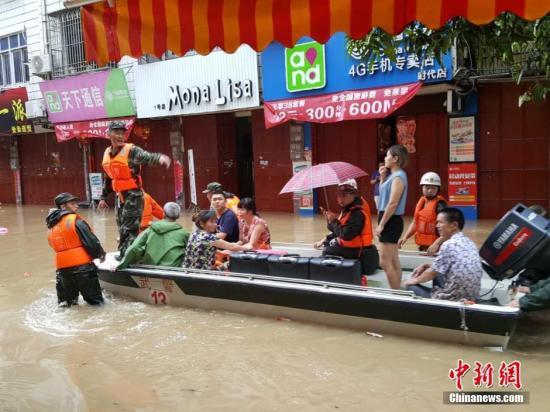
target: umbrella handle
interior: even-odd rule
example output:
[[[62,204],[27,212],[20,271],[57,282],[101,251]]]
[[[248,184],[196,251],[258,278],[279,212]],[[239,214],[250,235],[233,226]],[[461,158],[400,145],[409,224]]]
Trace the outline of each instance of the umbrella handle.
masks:
[[[328,199],[326,188],[326,187],[327,186],[323,187],[324,194],[326,205],[327,210],[330,210]]]

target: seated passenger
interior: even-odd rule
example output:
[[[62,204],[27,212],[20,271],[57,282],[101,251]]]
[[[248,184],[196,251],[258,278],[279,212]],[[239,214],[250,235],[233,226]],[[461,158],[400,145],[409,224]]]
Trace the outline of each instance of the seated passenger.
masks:
[[[153,217],[159,220],[163,220],[164,216],[163,208],[156,202],[153,197],[144,191],[143,194],[144,205],[143,206],[142,218],[140,224],[140,233],[146,229],[150,226],[153,221]]]
[[[331,233],[324,239],[314,244],[315,248],[319,249],[323,248],[323,255],[329,255],[340,256],[347,259],[357,259],[361,260],[362,273],[368,275],[372,274],[377,270],[379,263],[378,251],[373,243],[372,223],[370,209],[366,201],[358,195],[357,184],[354,179],[350,179],[338,185],[337,194],[337,202],[342,209],[339,216],[330,211],[321,209],[327,221],[327,227]]]
[[[217,217],[217,237],[228,242],[234,243],[239,241],[239,223],[236,214],[231,210],[226,207],[226,193],[220,190],[212,192],[211,201],[211,206]]]
[[[481,263],[476,244],[463,234],[464,220],[463,214],[458,208],[446,208],[437,215],[437,228],[441,236],[447,239],[440,248],[439,253],[431,265],[427,264],[417,267],[414,271],[411,278],[404,282],[405,287],[420,296],[454,301],[467,300],[476,301],[479,296],[482,273],[483,275]],[[434,285],[433,289],[420,285],[431,280]]]
[[[142,263],[140,264],[174,267],[180,267],[182,262],[184,253],[189,237],[189,233],[179,224],[175,221],[180,217],[181,210],[180,206],[174,202],[169,202],[164,205],[164,219],[153,223],[137,237],[127,250],[117,269],[123,269],[132,264]]]
[[[439,195],[441,187],[441,180],[438,174],[434,172],[428,172],[421,177],[420,184],[423,195],[418,202],[414,214],[414,218],[404,235],[399,240],[398,245],[400,249],[410,237],[415,236],[415,241],[420,251],[427,251],[429,255],[434,255],[438,252],[439,248],[445,239],[441,237],[436,228],[436,218],[437,214],[447,207],[446,199]]]
[[[203,210],[193,215],[192,219],[197,228],[191,235],[188,241],[182,266],[187,268],[207,270],[211,270],[215,269],[215,260],[217,248],[232,251],[244,251],[252,249],[250,245],[243,246],[220,239],[216,236],[217,220],[214,210]]]
[[[212,196],[214,192],[219,191],[223,191],[227,200],[226,207],[231,210],[235,213],[237,212],[237,205],[239,201],[238,197],[232,193],[225,191],[220,183],[216,182],[210,182],[207,186],[203,192],[207,197],[210,203],[212,200]]]
[[[252,198],[242,198],[237,206],[237,214],[239,221],[239,228],[240,232],[239,237],[239,243],[244,244],[250,244],[253,249],[271,249],[270,231],[265,220],[261,219],[257,213],[255,202]]]

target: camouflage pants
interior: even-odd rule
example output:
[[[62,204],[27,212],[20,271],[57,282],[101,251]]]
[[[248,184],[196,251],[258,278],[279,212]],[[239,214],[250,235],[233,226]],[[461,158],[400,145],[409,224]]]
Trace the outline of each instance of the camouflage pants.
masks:
[[[117,196],[117,208],[116,217],[119,234],[119,242],[118,249],[120,253],[120,257],[124,256],[126,250],[132,243],[138,235],[142,217],[144,202],[142,190],[130,190],[124,193],[124,201],[122,204]]]

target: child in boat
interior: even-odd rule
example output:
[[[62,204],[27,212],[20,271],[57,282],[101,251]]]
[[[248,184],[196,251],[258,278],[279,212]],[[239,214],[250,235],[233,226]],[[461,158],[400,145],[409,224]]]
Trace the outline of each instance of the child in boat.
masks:
[[[271,243],[270,232],[266,221],[261,218],[257,213],[256,205],[254,200],[250,198],[242,198],[237,205],[237,216],[239,220],[239,244],[251,245],[253,249],[271,249]]]
[[[217,218],[214,210],[203,210],[193,215],[192,219],[196,226],[196,230],[191,235],[187,244],[184,258],[182,266],[186,268],[207,270],[211,270],[215,269],[215,261],[217,249],[233,251],[245,251],[253,249],[250,245],[239,245],[236,243],[231,243],[221,239],[216,236],[217,224]]]
[[[416,243],[421,251],[427,251],[429,255],[435,255],[445,239],[440,236],[437,232],[436,225],[436,218],[437,214],[447,207],[446,199],[439,195],[441,187],[441,180],[439,175],[434,172],[428,172],[423,175],[420,181],[423,195],[419,200],[416,206],[413,220],[404,235],[399,240],[398,245],[400,249],[414,234]]]

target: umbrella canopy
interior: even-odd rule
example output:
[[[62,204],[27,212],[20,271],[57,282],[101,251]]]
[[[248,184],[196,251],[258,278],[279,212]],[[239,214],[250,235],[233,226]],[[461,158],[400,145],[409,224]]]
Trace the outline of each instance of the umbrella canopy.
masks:
[[[345,162],[329,162],[312,166],[301,171],[294,175],[286,184],[280,192],[280,194],[292,192],[308,191],[316,188],[329,186],[338,184],[346,180],[368,175],[365,171],[355,166]]]

